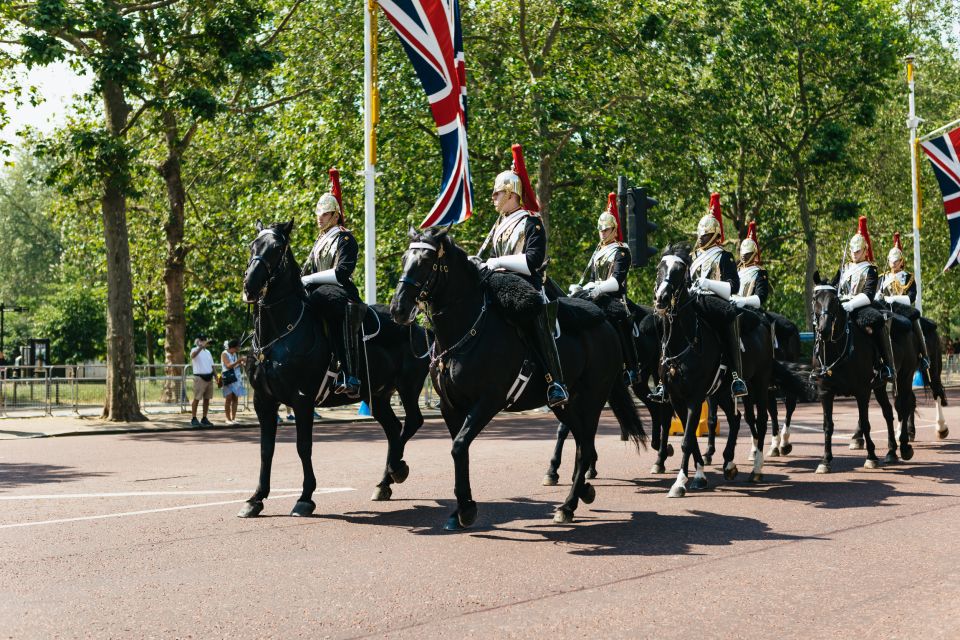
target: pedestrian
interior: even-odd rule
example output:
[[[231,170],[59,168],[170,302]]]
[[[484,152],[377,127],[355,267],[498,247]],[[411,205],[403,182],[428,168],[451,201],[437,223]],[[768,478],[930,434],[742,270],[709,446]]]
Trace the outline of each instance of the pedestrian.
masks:
[[[238,356],[239,340],[233,339],[224,342],[224,350],[221,355],[223,394],[225,401],[225,415],[227,424],[236,424],[236,416],[240,397],[246,394],[244,384],[240,377],[242,362]]]
[[[201,334],[195,339],[195,346],[191,351],[192,366],[194,377],[194,397],[192,403],[192,414],[191,427],[212,426],[208,418],[209,405],[213,395],[214,378],[213,359],[207,348],[209,341],[207,337]],[[198,403],[203,399],[203,408],[202,419],[198,421],[197,416]]]

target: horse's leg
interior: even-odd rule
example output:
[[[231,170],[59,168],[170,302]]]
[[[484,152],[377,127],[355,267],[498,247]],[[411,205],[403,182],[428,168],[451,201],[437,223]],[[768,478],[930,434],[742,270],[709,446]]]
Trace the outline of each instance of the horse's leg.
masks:
[[[542,481],[542,486],[553,486],[557,485],[559,478],[558,470],[562,460],[562,452],[565,441],[570,431],[569,427],[564,422],[559,422],[557,432],[557,439],[553,455],[550,461],[548,469]]]
[[[780,438],[781,430],[778,421],[777,399],[775,391],[770,390],[768,394],[767,401],[769,422],[768,423],[771,429],[771,442],[767,457],[777,457],[781,455],[780,446]]]
[[[832,437],[834,428],[833,413],[834,394],[833,390],[828,389],[823,392],[821,398],[821,402],[823,418],[824,445],[824,453],[821,462],[815,471],[819,474],[830,473],[832,464]]]
[[[859,420],[856,428],[850,439],[849,450],[860,450],[864,449],[863,426]]]
[[[758,440],[756,428],[757,418],[754,403],[751,396],[743,397],[743,408],[744,406],[743,416],[748,425],[751,435],[751,450],[747,461],[754,461],[757,453]]]
[[[291,512],[290,516],[308,516],[312,514],[316,507],[312,497],[317,485],[312,463],[313,404],[309,397],[298,397],[297,402],[293,405],[296,422],[297,453],[301,461],[304,476],[302,492]]]
[[[469,461],[469,448],[472,442],[482,430],[498,412],[500,408],[486,398],[475,404],[467,413],[459,430],[454,437],[451,453],[455,468],[455,494],[457,501],[457,508],[450,516],[445,525],[445,530],[457,530],[471,526],[475,522],[478,510],[476,503],[473,499],[470,484]]]
[[[707,398],[708,413],[707,411],[708,441],[707,450],[703,457],[706,465],[711,465],[713,456],[716,450],[715,443],[715,435],[718,425],[718,413],[717,408],[718,404],[715,396],[711,396]],[[698,408],[697,413],[698,419],[700,414]]]
[[[762,482],[763,478],[763,474],[764,452],[763,447],[767,429],[768,407],[770,392],[768,383],[760,385],[753,385],[757,388],[756,405],[756,420],[755,433],[757,450],[752,471],[749,478],[749,482]]]
[[[270,398],[264,393],[256,393],[254,397],[254,406],[260,426],[261,433],[260,440],[261,463],[258,484],[255,492],[244,504],[236,516],[244,518],[258,516],[263,510],[264,506],[263,501],[269,496],[272,462],[276,441],[277,419],[278,402]]]
[[[943,440],[947,438],[949,434],[949,430],[946,424],[940,398],[935,398],[936,421],[937,427],[937,437],[939,440]]]
[[[566,408],[557,413],[562,416],[563,423],[569,425],[570,430],[573,434],[577,445],[577,453],[572,484],[566,500],[557,510],[554,516],[554,523],[563,524],[572,522],[575,511],[581,499],[588,504],[592,503],[597,495],[595,489],[591,484],[586,482],[587,470],[594,465],[597,457],[595,446],[596,422],[599,418],[599,409],[594,420],[594,426],[590,426],[589,417],[584,419],[570,408]],[[582,413],[587,408],[581,408]]]
[[[720,406],[723,410],[727,419],[728,425],[728,436],[726,445],[723,454],[723,470],[725,479],[731,481],[735,479],[738,473],[738,469],[734,460],[736,444],[741,423],[741,415],[737,412],[735,402],[730,394],[724,394],[719,400]]]
[[[390,404],[390,395],[385,396],[376,396],[372,398],[371,413],[381,426],[387,439],[388,447],[387,457],[383,477],[376,487],[370,500],[379,501],[389,500],[393,494],[391,486],[394,482],[401,483],[406,479],[409,473],[408,467],[402,460],[403,451],[402,426],[399,419]]]
[[[908,381],[899,386],[900,393],[903,397],[901,400],[901,408],[904,414],[901,416],[900,443],[900,449],[902,460],[911,460],[914,454],[912,446],[910,442],[913,438],[911,437],[909,427],[913,425],[916,403],[916,397],[913,391],[911,382]]]
[[[656,474],[661,474],[665,473],[665,462],[666,458],[673,454],[673,448],[669,441],[669,435],[673,414],[672,408],[668,405],[657,405],[657,408],[650,413],[654,422],[652,430],[655,434],[659,434],[659,446],[657,449],[657,458],[651,469],[651,473]]]
[[[785,401],[786,413],[785,422],[780,433],[780,451],[781,455],[786,456],[790,454],[792,450],[792,444],[789,443],[790,431],[790,425],[792,417],[798,403],[798,398],[796,394],[788,392],[785,395]]]
[[[702,405],[702,401],[689,404],[683,408],[681,419],[684,425],[681,466],[676,481],[669,491],[668,496],[674,498],[686,496],[686,486],[688,481],[689,461],[692,454],[695,459],[695,465],[699,476],[703,477],[703,470],[704,460],[700,453],[696,435],[696,430],[699,420]]]
[[[881,409],[884,420],[886,424],[888,441],[888,452],[884,459],[884,463],[894,463],[898,461],[897,452],[897,444],[894,432],[893,415],[893,411],[886,390],[882,385],[874,388],[873,393],[876,400]]]
[[[858,408],[859,420],[865,443],[867,454],[867,458],[863,467],[871,469],[878,467],[878,460],[875,451],[875,446],[870,433],[871,428],[868,413],[870,394],[869,389],[866,394],[861,394],[856,397]]]

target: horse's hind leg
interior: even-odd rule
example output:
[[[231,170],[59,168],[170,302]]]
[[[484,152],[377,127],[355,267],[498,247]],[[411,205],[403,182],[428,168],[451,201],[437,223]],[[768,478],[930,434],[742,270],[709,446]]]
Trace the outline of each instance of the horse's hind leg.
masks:
[[[900,429],[900,450],[903,460],[910,460],[913,456],[913,449],[910,441],[913,439],[910,434],[910,428],[913,424],[916,404],[916,397],[912,389],[911,383],[908,380],[899,387],[901,396],[900,405],[901,415],[899,416],[901,428]]]
[[[569,428],[564,422],[559,422],[557,432],[557,438],[554,451],[547,470],[542,481],[542,486],[553,486],[557,485],[559,478],[558,470],[562,460],[562,454],[564,443],[570,432]]]
[[[879,386],[873,389],[874,396],[881,410],[887,428],[888,446],[888,452],[884,459],[884,463],[894,463],[898,461],[897,450],[897,444],[894,431],[893,416],[893,411],[885,387]]]
[[[400,483],[406,480],[410,470],[402,459],[403,455],[404,442],[402,438],[402,426],[391,405],[389,396],[376,396],[372,399],[371,412],[373,416],[381,426],[387,439],[388,449],[384,475],[371,496],[371,500],[378,501],[390,500],[392,493],[391,485],[395,482]]]
[[[768,397],[768,409],[769,425],[771,429],[771,442],[767,457],[777,457],[781,455],[780,444],[781,429],[778,420],[778,413],[776,391],[770,390]]]
[[[564,425],[568,424],[577,445],[577,451],[572,484],[566,499],[556,512],[554,518],[554,523],[563,524],[572,522],[574,514],[580,500],[588,504],[592,503],[596,496],[595,488],[586,481],[587,470],[595,463],[597,456],[595,445],[595,438],[601,408],[594,412],[595,416],[584,419],[574,414],[575,410],[569,408],[562,411]],[[581,412],[586,410],[582,407]]]
[[[757,415],[753,401],[750,396],[743,397],[743,417],[747,423],[751,434],[751,450],[747,460],[753,462],[757,456],[758,439],[756,427],[757,421]]]
[[[867,452],[867,458],[863,467],[871,469],[878,467],[878,459],[875,452],[875,446],[870,434],[871,428],[868,413],[868,408],[870,395],[869,391],[865,394],[856,397],[858,408],[860,426],[862,430]]]
[[[260,445],[261,463],[258,484],[254,493],[244,504],[237,516],[242,518],[255,517],[263,511],[264,501],[269,495],[272,464],[276,441],[278,402],[270,398],[264,393],[257,393],[254,397],[254,406],[260,426]]]
[[[716,450],[715,443],[716,433],[718,429],[718,410],[717,412],[718,402],[716,396],[711,396],[707,398],[708,413],[707,411],[708,440],[707,451],[703,454],[704,460],[706,465],[711,465],[713,456]],[[696,414],[699,418],[699,409]]]
[[[756,407],[756,419],[755,434],[757,451],[755,455],[754,465],[749,478],[749,482],[761,482],[763,478],[764,451],[763,450],[767,427],[768,409],[767,405],[770,400],[770,394],[769,385],[764,383],[754,385],[757,390]]]
[[[734,458],[737,439],[741,422],[741,416],[736,410],[735,402],[729,394],[725,394],[718,399],[720,406],[723,410],[727,419],[729,432],[726,445],[723,454],[724,463],[723,470],[725,479],[731,481],[735,479],[738,471]],[[762,451],[757,453],[762,455]]]
[[[291,516],[308,516],[312,514],[316,507],[312,497],[317,485],[316,479],[312,464],[313,404],[308,397],[299,397],[297,403],[293,406],[296,420],[296,430],[297,450],[302,466],[304,478],[302,492],[291,512]]]
[[[792,450],[792,444],[789,443],[790,431],[790,426],[793,414],[798,403],[798,398],[796,394],[787,392],[784,399],[785,403],[786,413],[785,422],[780,433],[780,451],[781,455],[786,456],[790,454]]]

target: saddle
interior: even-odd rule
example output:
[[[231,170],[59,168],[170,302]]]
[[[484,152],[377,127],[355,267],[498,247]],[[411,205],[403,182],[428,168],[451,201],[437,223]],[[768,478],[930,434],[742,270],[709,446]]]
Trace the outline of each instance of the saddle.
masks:
[[[487,273],[482,282],[488,301],[498,308],[511,323],[525,326],[532,322],[544,303],[543,296],[527,282],[514,274],[502,272]],[[605,319],[604,313],[598,306],[590,301],[560,296],[558,300],[558,320],[562,331],[576,332],[601,324]]]

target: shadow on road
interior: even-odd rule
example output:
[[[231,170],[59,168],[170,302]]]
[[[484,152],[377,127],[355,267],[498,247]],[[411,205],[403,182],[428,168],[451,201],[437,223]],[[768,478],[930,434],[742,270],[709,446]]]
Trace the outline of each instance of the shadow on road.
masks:
[[[83,471],[70,467],[44,464],[22,463],[0,463],[0,490],[5,490],[23,486],[40,485],[67,482],[87,478],[108,476],[108,473]]]

